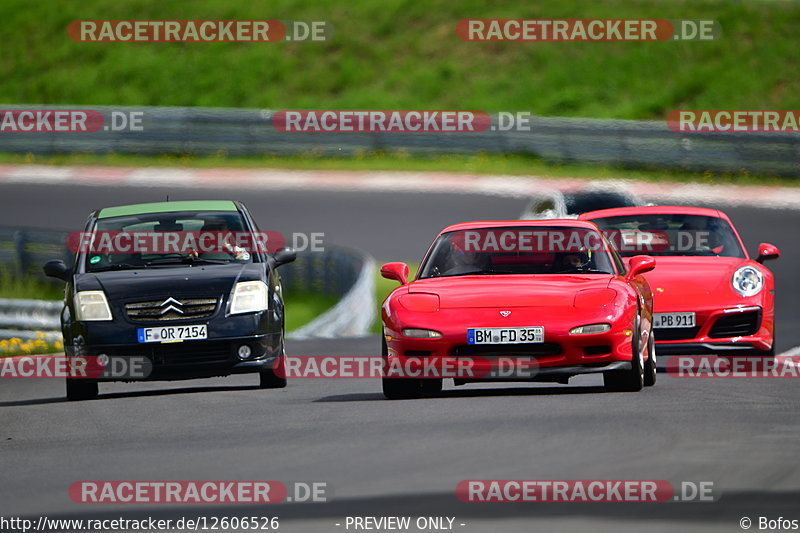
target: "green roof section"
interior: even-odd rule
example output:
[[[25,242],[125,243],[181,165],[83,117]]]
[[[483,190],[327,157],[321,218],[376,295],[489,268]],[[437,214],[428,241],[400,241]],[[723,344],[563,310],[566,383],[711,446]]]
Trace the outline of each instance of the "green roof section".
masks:
[[[158,213],[162,213],[182,211],[237,211],[236,205],[232,201],[226,200],[212,200],[210,201],[185,201],[146,203],[104,208],[99,213],[98,218],[102,219],[114,217]]]

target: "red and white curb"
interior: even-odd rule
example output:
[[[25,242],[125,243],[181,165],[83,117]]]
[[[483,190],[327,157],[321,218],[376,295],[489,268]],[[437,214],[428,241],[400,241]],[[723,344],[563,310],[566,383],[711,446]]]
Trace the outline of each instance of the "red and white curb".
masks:
[[[780,358],[793,360],[798,357],[800,357],[800,346],[796,346],[780,354],[776,357]],[[793,361],[794,366],[800,366],[798,363]]]
[[[115,167],[89,166],[11,165],[0,165],[0,183],[69,184],[108,186],[275,190],[315,190],[346,191],[460,193],[494,195],[523,198],[545,189],[555,189],[563,192],[579,190],[598,183],[623,188],[647,201],[663,204],[675,203],[679,204],[698,203],[726,206],[747,206],[778,209],[800,209],[800,187],[719,185],[673,182],[653,182],[626,180],[610,180],[596,181],[578,178],[545,178],[534,176],[485,175],[441,172],[302,170],[224,168],[205,169],[199,168]]]

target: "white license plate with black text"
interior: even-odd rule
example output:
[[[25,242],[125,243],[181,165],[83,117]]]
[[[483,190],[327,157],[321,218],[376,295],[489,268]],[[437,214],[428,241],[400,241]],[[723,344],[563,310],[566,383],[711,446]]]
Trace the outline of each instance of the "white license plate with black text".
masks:
[[[138,342],[142,343],[155,342],[177,342],[186,340],[207,339],[207,325],[184,325],[182,326],[170,326],[143,328],[138,328]]]
[[[534,327],[493,328],[470,328],[467,330],[468,344],[511,344],[534,343],[544,343],[544,328],[540,326]]]
[[[690,328],[695,327],[696,323],[695,318],[695,312],[675,312],[673,313],[654,313],[653,318],[653,328]]]

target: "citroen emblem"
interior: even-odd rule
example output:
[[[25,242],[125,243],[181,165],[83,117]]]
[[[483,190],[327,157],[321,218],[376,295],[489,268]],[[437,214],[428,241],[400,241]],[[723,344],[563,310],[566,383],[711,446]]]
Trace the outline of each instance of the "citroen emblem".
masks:
[[[160,304],[161,310],[159,315],[164,315],[169,312],[172,311],[182,315],[184,312],[182,308],[181,308],[183,304],[175,299],[171,297],[166,300]]]

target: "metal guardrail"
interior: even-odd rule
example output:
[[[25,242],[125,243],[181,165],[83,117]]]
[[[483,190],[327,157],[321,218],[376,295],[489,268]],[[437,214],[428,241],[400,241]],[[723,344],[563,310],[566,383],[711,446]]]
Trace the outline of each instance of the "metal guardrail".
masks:
[[[62,339],[60,329],[60,314],[64,304],[59,301],[51,301],[20,299],[0,299],[0,339],[19,338],[23,340],[36,340],[40,332],[44,333],[44,339],[51,342]]]
[[[351,256],[354,268],[359,263],[357,270],[348,268],[348,272],[357,272],[357,277],[346,293],[342,296],[336,305],[307,324],[288,334],[289,338],[298,340],[313,338],[332,338],[362,336],[367,334],[376,316],[375,305],[375,281],[376,263],[369,254],[362,253],[359,258],[355,253]]]
[[[55,331],[60,329],[60,314],[64,304],[59,301],[53,301],[18,299],[0,299],[0,328],[10,328],[37,331]]]
[[[351,155],[366,151],[399,151],[417,154],[464,153],[523,153],[556,162],[572,162],[613,166],[671,168],[698,171],[741,171],[788,176],[800,176],[800,136],[790,133],[677,133],[668,129],[665,121],[643,121],[533,117],[531,131],[487,131],[476,133],[285,133],[273,128],[273,111],[252,109],[165,107],[92,107],[108,117],[112,111],[142,112],[142,131],[99,131],[91,133],[2,133],[2,151],[41,154],[63,153],[190,154],[202,155],[223,154],[235,156],[268,154],[291,155],[310,153],[325,155]],[[87,109],[74,106],[6,106],[2,109]]]
[[[371,256],[363,252],[343,247],[328,246],[324,252],[299,252],[296,262],[280,267],[282,282],[286,295],[298,291],[335,296],[338,302],[335,306],[295,332],[292,338],[361,336],[367,334],[375,316],[374,281],[375,264]],[[59,284],[64,282],[43,276],[42,266],[47,260],[61,258],[71,262],[71,255],[66,248],[67,232],[0,228],[0,268],[15,276],[46,280]],[[60,314],[63,304],[57,301],[0,299],[0,339],[15,337],[34,340],[38,331],[46,332],[47,338],[60,337]]]

